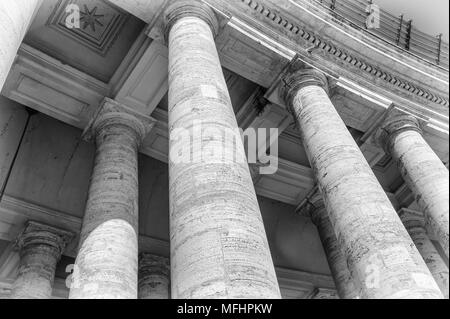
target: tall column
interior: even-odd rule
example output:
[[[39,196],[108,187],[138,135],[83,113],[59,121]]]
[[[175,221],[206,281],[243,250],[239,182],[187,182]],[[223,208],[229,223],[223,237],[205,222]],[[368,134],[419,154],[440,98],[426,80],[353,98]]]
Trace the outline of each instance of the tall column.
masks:
[[[427,222],[433,230],[448,258],[449,255],[449,171],[423,138],[420,126],[416,118],[410,115],[397,111],[393,111],[388,117],[382,125],[379,138],[386,152],[391,155],[396,162],[403,178],[408,186],[414,194],[417,202],[424,213]]]
[[[0,92],[2,89],[5,81],[16,56],[18,50],[28,28],[32,21],[34,14],[38,8],[41,0],[17,0],[11,1],[5,0],[0,2]]]
[[[88,140],[95,139],[96,147],[95,160],[81,233],[79,251],[76,259],[71,290],[68,298],[77,299],[137,299],[138,273],[138,149],[141,142],[151,128],[154,122],[151,118],[136,113],[130,109],[110,99],[105,99],[96,115],[86,131],[85,136]]]
[[[169,299],[170,271],[170,267],[168,258],[162,257],[147,253],[142,253],[139,258],[139,268],[138,291],[138,295],[139,299]]]
[[[312,221],[316,225],[332,275],[338,294],[341,299],[355,299],[359,298],[357,289],[350,274],[344,254],[342,252],[331,223],[320,192],[316,189],[300,208],[300,214],[310,216]]]
[[[362,298],[442,298],[442,294],[382,188],[360,150],[327,95],[328,86],[326,77],[315,69],[301,69],[287,75],[284,79],[285,85],[280,92],[298,124],[303,143],[325,204],[338,241],[346,258],[349,269]]]
[[[421,254],[430,271],[443,294],[445,298],[449,299],[449,270],[436,248],[429,238],[426,232],[425,219],[423,213],[405,209],[401,209],[398,213],[404,225],[411,237],[414,243]]]
[[[17,245],[20,251],[20,261],[18,275],[12,287],[10,299],[51,299],[56,266],[66,246],[73,237],[73,233],[33,221],[29,221],[24,230],[18,238]]]
[[[169,51],[169,123],[170,145],[169,178],[171,255],[171,292],[173,298],[281,298],[263,223],[240,136],[234,143],[223,143],[224,134],[232,132],[237,135],[237,124],[216,48],[214,38],[218,30],[218,24],[214,12],[200,0],[189,1],[181,0],[173,3],[165,13]],[[192,157],[186,161],[175,160],[174,155],[178,140],[187,131],[189,141],[181,145]],[[222,158],[223,154],[234,154],[237,160]],[[197,130],[203,134],[193,134]]]

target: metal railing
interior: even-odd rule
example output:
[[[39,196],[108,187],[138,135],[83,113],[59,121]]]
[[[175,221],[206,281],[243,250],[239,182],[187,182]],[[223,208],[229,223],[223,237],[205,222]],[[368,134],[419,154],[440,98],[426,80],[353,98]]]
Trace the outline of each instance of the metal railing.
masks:
[[[366,1],[360,0],[314,0],[329,11],[331,15],[338,19],[348,23],[352,26],[374,35],[383,40],[397,47],[407,51],[420,58],[446,69],[449,69],[449,43],[442,41],[442,33],[436,36],[432,36],[416,29],[412,20],[405,20],[403,15],[397,17],[380,8],[379,28],[367,28],[366,21],[369,13],[366,12],[366,8],[371,2],[370,0]]]

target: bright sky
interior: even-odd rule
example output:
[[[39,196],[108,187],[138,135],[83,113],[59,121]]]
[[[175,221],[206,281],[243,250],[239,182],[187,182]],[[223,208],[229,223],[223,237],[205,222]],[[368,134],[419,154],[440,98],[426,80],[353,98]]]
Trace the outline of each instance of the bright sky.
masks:
[[[374,3],[379,5],[382,8],[394,15],[405,14],[405,20],[413,19],[413,25],[420,30],[431,35],[436,35],[443,32],[443,38],[447,43],[449,40],[449,0],[374,0]]]

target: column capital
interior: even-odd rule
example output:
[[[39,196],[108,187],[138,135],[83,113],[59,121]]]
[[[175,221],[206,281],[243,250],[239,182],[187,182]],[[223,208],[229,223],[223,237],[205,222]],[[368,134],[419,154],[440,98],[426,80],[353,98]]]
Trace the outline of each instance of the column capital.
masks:
[[[387,154],[390,154],[391,152],[392,143],[396,136],[401,133],[407,131],[416,131],[422,134],[421,124],[417,118],[411,115],[395,109],[390,111],[380,126],[379,130],[376,134],[376,138]]]
[[[41,245],[48,246],[54,250],[54,255],[58,261],[67,245],[74,237],[74,233],[34,221],[28,221],[23,231],[19,235],[14,245],[22,252],[28,249]]]
[[[140,144],[155,124],[156,120],[148,116],[139,113],[128,107],[106,97],[102,102],[99,108],[83,133],[83,138],[88,141],[93,141],[100,134],[105,134],[105,129],[116,126],[124,126],[130,128],[136,135],[137,143]]]
[[[405,227],[408,231],[413,230],[411,229],[422,228],[425,232],[426,230],[426,220],[424,214],[421,212],[416,211],[404,208],[403,208],[398,211],[398,214],[403,223]]]
[[[282,85],[280,91],[280,95],[281,99],[285,101],[289,109],[291,109],[293,100],[297,92],[301,89],[308,86],[318,86],[324,89],[328,95],[329,88],[328,79],[323,73],[316,69],[309,67],[303,67],[299,69],[292,70],[288,73],[282,78]]]
[[[144,275],[146,271],[153,273],[156,271],[160,272],[164,275],[168,277],[170,273],[170,263],[168,258],[149,253],[144,252],[139,254],[139,272]]]
[[[168,258],[148,253],[142,253],[139,255],[138,278],[138,295],[139,299],[166,299],[170,298],[170,264]]]
[[[297,208],[297,213],[301,214],[299,215],[310,217],[313,222],[316,226],[320,224],[323,218],[327,216],[326,211],[325,204],[322,195],[316,185],[310,192],[307,196]]]
[[[200,0],[178,0],[172,2],[166,9],[164,13],[164,22],[165,28],[164,35],[167,43],[169,38],[169,33],[171,29],[178,20],[185,17],[196,17],[201,19],[207,23],[210,27],[212,31],[214,36],[217,36],[219,29],[219,23],[215,13],[207,4]]]

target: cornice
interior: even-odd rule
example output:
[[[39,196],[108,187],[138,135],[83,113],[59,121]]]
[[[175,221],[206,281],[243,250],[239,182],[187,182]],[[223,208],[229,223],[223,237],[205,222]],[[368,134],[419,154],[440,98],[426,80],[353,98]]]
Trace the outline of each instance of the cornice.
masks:
[[[330,56],[330,55],[349,67],[355,68],[367,74],[392,85],[402,90],[442,106],[448,108],[450,104],[449,99],[426,88],[410,81],[385,69],[375,65],[367,61],[363,58],[355,55],[333,42],[325,39],[314,32],[306,28],[287,18],[276,9],[268,8],[262,1],[252,0],[238,0],[253,10],[255,15],[275,25],[283,28],[286,33],[294,37],[299,37],[311,45],[309,51],[316,50],[320,50]]]

